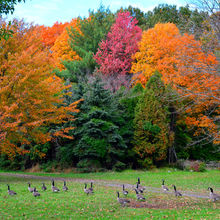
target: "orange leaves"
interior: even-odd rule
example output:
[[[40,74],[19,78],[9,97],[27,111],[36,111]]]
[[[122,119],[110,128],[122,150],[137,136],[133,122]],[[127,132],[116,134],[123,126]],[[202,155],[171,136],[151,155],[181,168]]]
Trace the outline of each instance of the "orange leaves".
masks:
[[[56,40],[64,30],[65,28],[68,24],[67,22],[63,24],[64,23],[55,22],[57,23],[54,23],[52,27],[46,27],[42,26],[42,34],[41,32],[42,42],[43,42],[45,46],[50,47],[52,47],[54,44]]]
[[[158,24],[153,28],[143,32],[142,39],[139,44],[139,50],[133,57],[134,60],[131,71],[134,75],[133,77],[134,81],[138,81],[145,85],[151,75],[157,70],[162,74],[163,80],[166,84],[171,84],[179,93],[184,98],[186,98],[193,103],[187,111],[190,118],[187,119],[187,125],[196,126],[200,128],[206,127],[216,135],[218,132],[214,122],[216,119],[211,116],[215,115],[216,111],[219,106],[219,102],[220,92],[219,94],[220,79],[217,67],[218,63],[214,54],[210,52],[207,55],[202,49],[201,42],[195,40],[193,36],[187,34],[181,35],[177,27],[171,23],[166,24]],[[207,111],[213,108],[214,105],[214,109],[208,117]]]
[[[143,33],[141,42],[139,44],[139,51],[133,57],[134,60],[131,71],[133,73],[141,73],[141,79],[139,80],[146,82],[150,77],[156,70],[168,73],[172,75],[174,74],[174,65],[176,64],[175,53],[180,44],[180,42],[176,40],[176,36],[178,36],[179,32],[177,27],[174,24],[168,23],[166,24],[159,24],[155,25],[155,28],[147,30]]]
[[[59,124],[75,118],[68,112],[77,112],[76,106],[78,102],[74,103],[70,106],[67,107],[63,106],[63,98],[62,91],[68,87],[63,84],[61,79],[56,76],[52,71],[54,63],[50,52],[42,43],[39,39],[36,29],[33,27],[29,28],[24,28],[23,23],[19,22],[17,27],[14,31],[14,36],[7,41],[1,40],[0,45],[4,43],[5,47],[1,50],[0,57],[1,62],[0,67],[1,71],[0,80],[0,121],[1,125],[0,130],[0,152],[8,154],[11,157],[17,153],[22,154],[30,152],[23,149],[28,145],[31,147],[31,143],[45,143],[51,139],[51,134],[46,131],[45,127],[52,123],[55,124]],[[21,31],[23,27],[23,32]]]
[[[64,60],[79,60],[80,58],[76,53],[76,52],[71,49],[70,45],[68,32],[70,29],[72,27],[80,31],[78,26],[77,19],[73,19],[70,23],[62,33],[56,40],[53,47],[51,49],[53,53],[52,54],[55,59],[56,65],[60,70],[64,68],[63,64],[61,64],[61,61]]]

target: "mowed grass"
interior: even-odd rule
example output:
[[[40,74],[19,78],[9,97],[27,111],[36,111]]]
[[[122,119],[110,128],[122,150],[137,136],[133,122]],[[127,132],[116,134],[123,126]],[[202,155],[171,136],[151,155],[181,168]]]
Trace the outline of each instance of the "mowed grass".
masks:
[[[128,197],[131,201],[133,207],[121,207],[116,198],[116,191],[121,191],[121,188],[115,187],[106,187],[103,182],[97,182],[97,180],[103,180],[115,183],[126,183],[135,184],[137,177],[141,178],[142,185],[156,187],[160,188],[162,178],[166,179],[166,185],[176,184],[179,190],[207,193],[208,196],[207,186],[212,186],[219,194],[220,180],[219,171],[215,170],[202,173],[194,173],[181,171],[177,171],[170,169],[162,169],[164,170],[144,171],[132,171],[99,173],[81,174],[48,174],[38,173],[33,175],[44,175],[52,177],[72,178],[95,179],[94,191],[94,195],[86,195],[83,190],[84,186],[83,183],[68,180],[67,184],[69,188],[68,192],[62,192],[63,181],[57,179],[54,184],[62,190],[58,193],[51,192],[51,184],[50,180],[44,180],[48,188],[47,192],[42,192],[41,187],[42,180],[4,176],[0,174],[0,219],[93,219],[161,219],[165,218],[170,219],[220,219],[220,202],[211,202],[207,199],[203,199],[188,197],[177,198],[171,194],[146,192],[146,203],[142,203],[136,202],[136,197],[134,192],[130,189]],[[36,186],[42,196],[36,198],[28,191],[27,186],[28,181],[32,182],[32,186]],[[17,196],[9,196],[7,193],[7,188],[6,184],[10,184],[12,190],[17,192]],[[148,207],[148,205],[153,205],[154,208],[134,208],[144,206]]]
[[[43,176],[54,177],[84,179],[100,180],[112,182],[134,184],[137,182],[137,178],[140,177],[141,181],[141,184],[147,186],[152,187],[156,187],[161,188],[161,180],[165,178],[165,183],[169,188],[173,184],[175,184],[179,190],[189,191],[203,193],[207,193],[207,187],[213,187],[216,191],[220,192],[220,170],[209,170],[205,172],[197,172],[181,171],[177,169],[169,168],[164,168],[162,169],[156,169],[148,171],[132,170],[126,170],[122,172],[110,172],[88,173],[47,173],[13,172],[10,173],[25,174],[39,176]],[[5,171],[0,171],[2,173]]]

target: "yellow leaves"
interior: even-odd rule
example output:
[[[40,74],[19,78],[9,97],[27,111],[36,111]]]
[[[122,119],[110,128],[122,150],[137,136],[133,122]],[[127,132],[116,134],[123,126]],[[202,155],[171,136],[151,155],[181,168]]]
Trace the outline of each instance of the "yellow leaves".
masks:
[[[1,124],[0,131],[0,141],[1,139],[0,151],[5,153],[12,157],[17,153],[22,155],[29,152],[17,146],[22,145],[31,145],[30,138],[33,142],[43,144],[51,140],[50,134],[43,128],[51,123],[58,124],[75,119],[69,112],[77,112],[77,108],[78,101],[67,107],[64,106],[58,107],[63,101],[63,91],[66,87],[61,79],[51,72],[54,64],[53,59],[48,49],[44,47],[35,28],[26,29],[24,33],[20,32],[22,23],[19,23],[15,32],[14,37],[7,41],[3,50],[5,52],[0,51],[0,69],[4,69],[4,73],[0,77],[0,120]],[[67,137],[68,129],[60,134]],[[35,152],[42,156],[44,155],[39,152]],[[8,57],[4,55],[8,53]]]
[[[54,64],[61,70],[65,68],[61,62],[61,61],[66,60],[78,60],[81,58],[76,54],[75,50],[74,52],[70,46],[68,31],[69,31],[71,27],[75,28],[79,31],[80,31],[78,27],[77,19],[73,19],[70,23],[64,30],[62,33],[56,40],[53,47],[51,49],[53,53],[52,54],[54,58],[56,63]]]

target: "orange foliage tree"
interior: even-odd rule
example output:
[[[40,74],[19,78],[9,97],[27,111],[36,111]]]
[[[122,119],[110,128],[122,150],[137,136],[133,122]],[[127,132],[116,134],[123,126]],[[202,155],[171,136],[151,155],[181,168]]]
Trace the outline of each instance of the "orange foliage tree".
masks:
[[[43,42],[45,46],[49,47],[49,48],[53,46],[56,40],[61,34],[64,31],[65,27],[70,23],[64,22],[66,23],[56,22],[50,27],[40,26],[41,28],[41,36],[42,42]]]
[[[165,24],[158,24],[153,28],[143,32],[142,39],[139,44],[139,50],[133,57],[134,60],[131,71],[134,75],[133,76],[134,81],[141,82],[144,86],[152,74],[157,70],[162,74],[164,82],[173,86],[183,98],[187,98],[192,104],[186,108],[186,122],[188,126],[194,126],[197,128],[195,134],[196,135],[203,133],[212,133],[216,144],[219,142],[219,133],[216,121],[217,119],[216,115],[219,115],[219,106],[220,96],[219,92],[220,80],[217,68],[218,63],[215,55],[210,52],[206,53],[202,50],[202,46],[200,42],[195,40],[193,36],[187,34],[181,35],[176,25],[169,23]]]
[[[73,128],[71,128],[51,134],[44,128],[50,124],[58,124],[74,119],[70,112],[79,112],[76,108],[77,102],[73,103],[67,107],[63,104],[63,95],[62,91],[66,88],[60,78],[56,77],[51,71],[53,67],[53,60],[49,51],[44,46],[40,40],[39,32],[33,27],[26,27],[22,21],[15,21],[18,25],[12,25],[14,36],[7,40],[1,39],[0,44],[0,125],[0,154],[6,154],[11,158],[17,154],[23,154],[28,153],[32,144],[40,143],[44,143],[51,140],[52,136],[61,136],[68,137],[68,130]],[[41,156],[45,156],[39,152],[35,152]]]
[[[79,30],[77,19],[72,19],[72,20],[69,24],[63,31],[62,33],[56,40],[53,47],[51,48],[52,52],[52,54],[55,60],[55,65],[61,70],[65,68],[61,62],[64,60],[78,60],[81,58],[75,53],[77,52],[73,51],[70,45],[68,32],[72,26],[76,30],[80,31],[80,28]]]

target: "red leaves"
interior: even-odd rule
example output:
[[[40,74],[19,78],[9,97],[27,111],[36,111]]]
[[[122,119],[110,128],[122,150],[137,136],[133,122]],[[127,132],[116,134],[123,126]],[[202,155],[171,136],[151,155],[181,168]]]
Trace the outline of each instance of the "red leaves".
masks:
[[[118,13],[115,24],[112,27],[110,31],[107,36],[107,39],[102,41],[100,44],[100,48],[94,57],[96,61],[100,66],[99,71],[106,75],[118,75],[122,74],[123,75],[127,74],[130,70],[131,66],[131,61],[132,61],[131,57],[138,49],[137,43],[141,38],[141,29],[137,25],[137,20],[131,16],[129,12]]]

